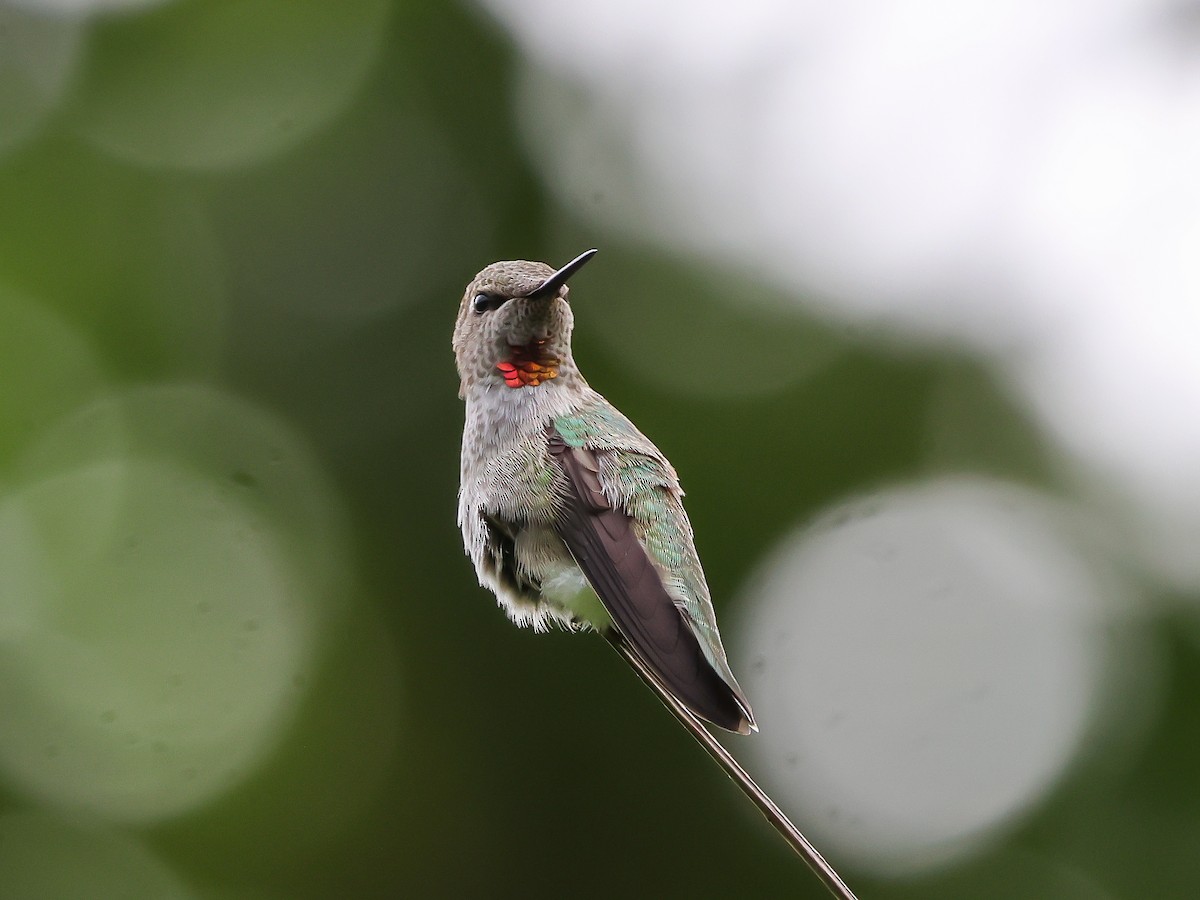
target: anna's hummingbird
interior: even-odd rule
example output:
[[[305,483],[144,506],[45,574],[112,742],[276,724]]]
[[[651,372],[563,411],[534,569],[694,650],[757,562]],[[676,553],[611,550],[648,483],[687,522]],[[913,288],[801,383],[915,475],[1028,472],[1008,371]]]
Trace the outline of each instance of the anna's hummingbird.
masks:
[[[497,262],[483,269],[466,288],[452,339],[466,407],[458,517],[466,548],[482,585],[492,590],[513,622],[544,631],[551,622],[602,632],[839,900],[856,900],[852,891],[805,837],[699,720],[742,734],[757,730],[752,711],[728,665],[674,468],[648,438],[585,381],[574,361],[570,344],[573,322],[566,281],[597,253],[590,249],[557,271],[542,263],[522,261]]]
[[[583,378],[571,354],[573,319],[566,281],[597,252],[591,249],[557,271],[540,262],[512,261],[489,264],[466,286],[452,340],[466,408],[458,518],[466,548],[482,585],[492,590],[513,622],[544,631],[551,622],[603,633],[669,694],[696,715],[724,729],[745,734],[756,729],[753,713],[727,662],[675,469],[653,443]]]

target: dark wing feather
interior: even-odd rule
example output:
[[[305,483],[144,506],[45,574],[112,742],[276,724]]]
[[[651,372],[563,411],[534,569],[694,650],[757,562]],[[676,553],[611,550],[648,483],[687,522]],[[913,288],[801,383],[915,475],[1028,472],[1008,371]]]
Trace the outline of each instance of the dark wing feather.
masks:
[[[734,692],[708,662],[693,631],[663,583],[662,578],[634,532],[632,519],[622,510],[613,508],[603,493],[596,458],[590,449],[569,447],[557,434],[550,434],[550,451],[563,468],[567,487],[557,525],[558,532],[632,650],[660,680],[664,687],[697,715],[725,729],[748,734],[750,723]]]

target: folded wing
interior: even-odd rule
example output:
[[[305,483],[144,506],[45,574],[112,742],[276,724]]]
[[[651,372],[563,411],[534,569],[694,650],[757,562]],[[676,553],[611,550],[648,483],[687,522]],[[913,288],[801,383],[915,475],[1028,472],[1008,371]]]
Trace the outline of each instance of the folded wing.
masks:
[[[565,491],[557,526],[559,534],[614,621],[615,626],[634,653],[653,672],[663,686],[700,717],[730,731],[749,733],[752,724],[743,701],[707,660],[686,615],[668,591],[659,572],[637,536],[631,516],[612,505],[603,493],[599,475],[600,465],[593,450],[569,446],[556,434],[550,433],[550,450],[564,472]]]

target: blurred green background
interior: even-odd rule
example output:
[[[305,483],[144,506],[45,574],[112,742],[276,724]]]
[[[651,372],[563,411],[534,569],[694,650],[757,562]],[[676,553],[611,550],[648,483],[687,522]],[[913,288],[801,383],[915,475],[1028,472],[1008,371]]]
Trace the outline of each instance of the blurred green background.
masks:
[[[539,161],[570,137],[569,125],[529,105],[527,61],[494,11],[458,4],[383,0],[181,0],[158,4],[0,2],[0,896],[6,898],[647,897],[822,897],[820,886],[599,639],[512,627],[476,582],[454,523],[461,410],[449,340],[463,286],[493,259],[530,258],[561,264],[590,245],[603,251],[573,283],[577,358],[592,384],[618,405],[672,458],[688,491],[689,511],[736,670],[762,698],[763,736],[729,742],[865,898],[1192,898],[1200,890],[1200,674],[1193,592],[1129,559],[1118,535],[1137,518],[1081,500],[1077,466],[971,344],[914,337],[886,321],[855,322],[825,313],[828,300],[782,284],[746,261],[654,241],[568,203],[544,178]],[[803,716],[803,685],[775,674],[818,654],[784,644],[760,654],[756,628],[779,629],[771,602],[804,610],[819,593],[833,608],[860,609],[861,619],[806,630],[863,679],[855,696],[878,699],[891,689],[919,702],[942,689],[880,667],[867,633],[879,622],[878,607],[836,606],[853,588],[826,581],[808,593],[770,560],[808,558],[788,538],[815,519],[839,534],[839,504],[948,478],[1004,488],[984,509],[1054,506],[1010,532],[1034,549],[997,567],[997,596],[1049,544],[1070,549],[1074,587],[1058,593],[1103,594],[1102,613],[1090,613],[1065,631],[1090,647],[1054,721],[1077,720],[1048,759],[1005,797],[955,826],[877,807],[870,774],[894,782],[942,753],[965,782],[939,785],[940,763],[912,791],[945,803],[991,777],[939,737],[959,726],[955,707],[932,704],[923,745],[869,715],[851,745],[868,746],[897,769],[849,754],[844,779],[788,792],[806,754],[752,749],[796,709],[795,734],[826,733],[840,721]],[[876,637],[887,656],[939,671],[958,638],[900,592],[888,634]],[[1006,695],[974,733],[992,753],[986,773],[1003,771],[1008,745],[1058,728],[1007,729],[1047,688],[1036,676]],[[1059,645],[996,644],[997,672],[1036,673]],[[1062,611],[1050,604],[1014,632],[1034,640],[1056,628]]]

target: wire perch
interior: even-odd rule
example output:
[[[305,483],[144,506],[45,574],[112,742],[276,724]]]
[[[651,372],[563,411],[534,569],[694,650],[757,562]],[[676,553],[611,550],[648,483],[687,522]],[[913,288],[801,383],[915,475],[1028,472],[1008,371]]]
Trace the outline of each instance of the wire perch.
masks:
[[[709,731],[702,722],[661,685],[651,671],[645,666],[617,631],[610,629],[605,632],[606,639],[633,668],[640,678],[658,697],[743,792],[758,808],[762,814],[838,900],[858,900],[845,882],[814,846],[726,749]]]

